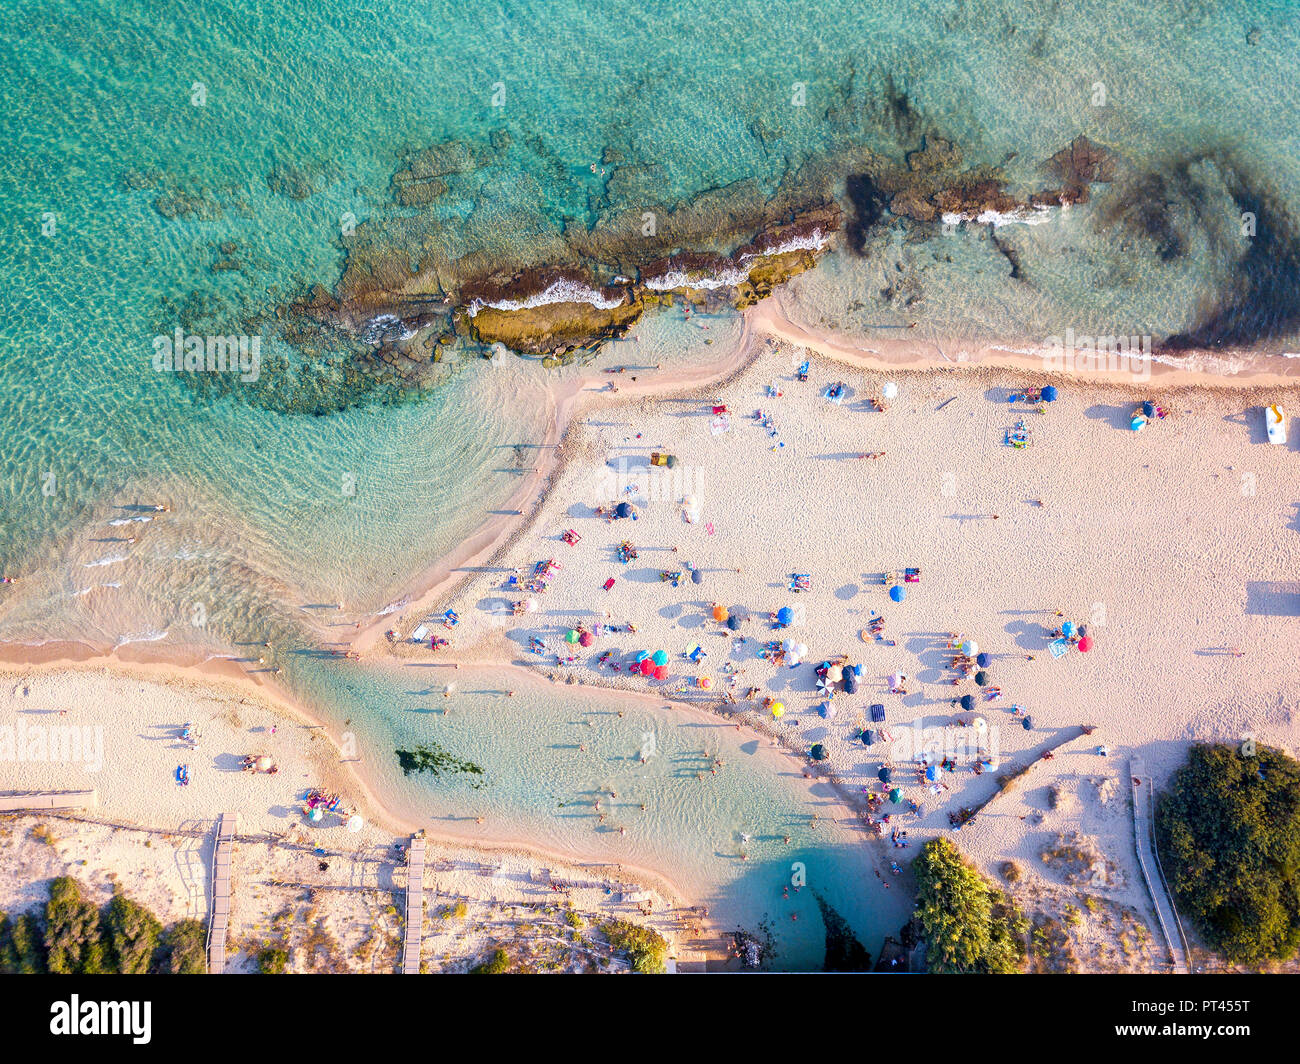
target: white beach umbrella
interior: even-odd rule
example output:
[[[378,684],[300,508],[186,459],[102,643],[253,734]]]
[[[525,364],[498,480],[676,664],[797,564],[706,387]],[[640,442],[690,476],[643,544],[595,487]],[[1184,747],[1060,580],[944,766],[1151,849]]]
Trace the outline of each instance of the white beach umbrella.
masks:
[[[962,643],[960,648],[962,652],[970,656],[976,655],[979,650],[978,644],[973,640],[968,639]]]
[[[899,671],[890,676],[890,684],[891,688],[896,688],[900,687],[907,677]]]
[[[987,723],[985,719],[981,717],[976,717],[972,723],[975,730],[982,732],[987,729]]]
[[[539,607],[537,599],[531,597],[526,600],[525,606],[528,613],[532,613],[537,611]]]
[[[364,824],[363,818],[358,815],[354,815],[347,821],[347,830],[351,833],[358,833],[362,828]]]
[[[884,398],[889,399],[893,399],[897,397],[899,393],[899,386],[895,383],[890,381],[884,383],[881,390]]]

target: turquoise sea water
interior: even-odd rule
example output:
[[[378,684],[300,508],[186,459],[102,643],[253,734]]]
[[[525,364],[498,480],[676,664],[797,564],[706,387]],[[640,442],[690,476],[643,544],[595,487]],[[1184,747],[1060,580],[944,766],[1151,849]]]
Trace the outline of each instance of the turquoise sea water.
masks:
[[[797,283],[801,310],[849,330],[919,319],[929,335],[1037,337],[1065,330],[1166,335],[1194,330],[1244,302],[1260,314],[1228,335],[1271,352],[1295,351],[1296,230],[1300,201],[1299,5],[1289,0],[1242,3],[832,3],[810,0],[673,3],[304,3],[4,2],[0,4],[0,214],[6,224],[0,267],[0,568],[23,579],[0,596],[0,639],[29,642],[80,637],[111,645],[140,639],[231,654],[274,633],[286,683],[333,720],[365,720],[380,747],[403,734],[388,674],[339,673],[309,655],[302,612],[343,602],[339,625],[386,607],[406,579],[441,556],[509,497],[546,426],[543,371],[534,362],[455,359],[438,387],[402,403],[367,402],[335,363],[316,374],[267,330],[264,390],[201,391],[151,367],[152,339],[177,327],[184,307],[228,333],[260,330],[279,304],[309,283],[334,284],[343,265],[345,222],[402,218],[388,187],[403,151],[455,139],[494,153],[492,165],[458,178],[432,211],[479,244],[598,224],[604,210],[676,200],[752,178],[760,195],[805,164],[857,143],[900,160],[928,131],[953,139],[970,163],[1003,164],[1010,187],[1022,195],[1046,185],[1039,164],[1082,132],[1124,158],[1126,179],[1053,222],[998,230],[1023,263],[1019,280],[982,227],[931,232],[887,224],[870,233],[862,256],[842,250]],[[513,771],[528,757],[525,743],[492,744],[493,716],[457,720],[465,753],[489,761],[495,812],[537,827],[554,794],[589,784],[556,762],[544,787]],[[642,849],[669,855],[694,791],[666,780]],[[639,327],[658,359],[700,357],[672,320]],[[770,835],[803,801],[779,786],[766,796]],[[1234,236],[1243,201],[1259,215],[1255,245]],[[789,954],[815,965],[816,920]],[[708,861],[684,855],[692,880],[709,881]],[[880,295],[899,276],[913,303]],[[719,785],[730,800],[742,796],[739,773]],[[139,508],[161,501],[173,509],[156,520]],[[853,872],[834,888],[847,898]]]

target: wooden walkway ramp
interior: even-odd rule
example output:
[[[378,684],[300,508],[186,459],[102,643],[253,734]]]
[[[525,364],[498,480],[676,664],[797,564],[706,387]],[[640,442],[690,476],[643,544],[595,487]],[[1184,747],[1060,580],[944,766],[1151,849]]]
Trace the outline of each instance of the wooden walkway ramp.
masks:
[[[20,792],[0,795],[0,812],[13,812],[76,809],[94,807],[97,803],[97,791],[93,790],[50,792]]]
[[[405,940],[402,967],[402,974],[419,974],[424,916],[424,899],[423,895],[426,840],[422,835],[413,835],[408,850],[408,880],[406,894],[405,929]]]
[[[230,911],[230,885],[235,835],[237,828],[237,813],[223,813],[218,821],[214,853],[212,879],[212,896],[207,943],[208,967],[209,974],[220,974],[224,972],[226,961],[226,950]]]
[[[1152,899],[1174,974],[1185,974],[1189,973],[1188,954],[1185,937],[1155,850],[1153,828],[1154,788],[1141,760],[1134,757],[1129,766],[1136,848],[1142,873]]]

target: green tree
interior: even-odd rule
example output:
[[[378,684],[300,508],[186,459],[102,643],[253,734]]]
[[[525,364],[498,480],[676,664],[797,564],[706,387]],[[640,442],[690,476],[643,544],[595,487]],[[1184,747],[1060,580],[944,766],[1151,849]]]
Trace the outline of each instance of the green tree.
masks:
[[[143,974],[149,971],[162,934],[162,925],[150,911],[118,891],[111,900],[104,918],[110,948],[115,959],[117,971],[124,974]]]
[[[927,842],[911,865],[919,887],[915,915],[922,928],[929,971],[936,973],[974,973],[1007,974],[1019,971],[1024,963],[1027,921],[1006,895],[977,871],[948,840],[940,838]]]
[[[1257,747],[1250,756],[1224,744],[1201,744],[1190,748],[1186,763],[1174,774],[1156,809],[1156,837],[1161,859],[1177,904],[1189,916],[1209,946],[1235,963],[1252,964],[1290,959],[1300,948],[1300,763],[1274,748]]]
[[[43,947],[43,936],[37,920],[32,914],[21,914],[11,921],[6,914],[0,912],[0,974],[37,974],[45,971],[45,961]]]
[[[48,971],[55,974],[102,974],[110,970],[99,908],[83,894],[80,884],[72,877],[59,877],[51,882],[50,897],[46,907],[45,938]]]
[[[660,974],[665,973],[668,947],[665,939],[654,929],[615,918],[601,925],[600,929],[615,949],[628,954],[635,972],[645,974]]]
[[[203,974],[207,972],[206,955],[206,929],[200,921],[193,919],[185,919],[174,924],[164,932],[154,970],[162,973],[181,974]]]

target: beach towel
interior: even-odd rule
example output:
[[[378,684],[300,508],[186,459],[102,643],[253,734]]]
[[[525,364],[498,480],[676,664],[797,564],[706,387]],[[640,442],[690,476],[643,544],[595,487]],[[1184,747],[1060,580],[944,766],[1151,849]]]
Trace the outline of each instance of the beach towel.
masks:
[[[885,719],[885,708],[883,704],[874,704],[870,706],[871,721],[876,722],[883,722]]]
[[[1054,659],[1058,659],[1067,653],[1069,646],[1068,642],[1064,639],[1058,639],[1049,644],[1049,652]]]

